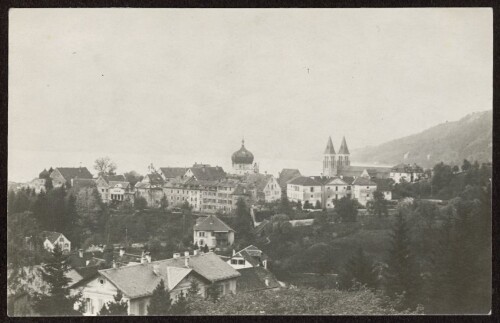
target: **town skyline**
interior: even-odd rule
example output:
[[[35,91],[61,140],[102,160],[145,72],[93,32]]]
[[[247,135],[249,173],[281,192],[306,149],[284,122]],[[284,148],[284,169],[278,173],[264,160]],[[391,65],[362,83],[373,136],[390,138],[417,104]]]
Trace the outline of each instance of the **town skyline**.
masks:
[[[244,135],[258,155],[267,158],[302,159],[319,154],[327,137],[332,134],[335,146],[344,134],[352,150],[416,133],[444,121],[459,119],[470,112],[491,108],[492,92],[492,68],[491,11],[485,9],[471,9],[283,10],[170,10],[108,9],[97,11],[90,9],[10,10],[9,78],[9,148],[24,151],[114,154],[129,152],[152,155],[166,152],[179,155],[193,154],[227,156]]]

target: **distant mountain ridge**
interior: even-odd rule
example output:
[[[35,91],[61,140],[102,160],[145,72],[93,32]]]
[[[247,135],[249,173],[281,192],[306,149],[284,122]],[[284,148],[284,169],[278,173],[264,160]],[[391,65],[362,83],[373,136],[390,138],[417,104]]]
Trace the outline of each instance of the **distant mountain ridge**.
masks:
[[[402,162],[409,163],[416,163],[423,167],[429,168],[442,161],[446,163],[461,165],[464,158],[470,161],[492,162],[492,152],[493,110],[485,111],[472,113],[457,121],[443,123],[428,129],[420,133],[394,140],[375,146],[366,147],[352,152],[351,160],[357,162],[395,165]]]

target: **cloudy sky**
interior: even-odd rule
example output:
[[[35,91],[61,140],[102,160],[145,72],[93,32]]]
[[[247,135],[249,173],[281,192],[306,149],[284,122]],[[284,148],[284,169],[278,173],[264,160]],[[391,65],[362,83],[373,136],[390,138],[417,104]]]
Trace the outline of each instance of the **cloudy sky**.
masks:
[[[134,154],[152,156],[178,155],[215,156],[225,158],[238,148],[243,135],[249,149],[262,158],[308,159],[320,156],[330,134],[337,149],[344,134],[351,149],[376,144],[418,132],[442,122],[456,120],[471,112],[492,109],[492,9],[268,9],[262,10],[208,9],[15,9],[10,11],[9,40],[9,179],[12,172],[23,173],[28,168],[37,169],[36,153],[52,154],[56,166],[58,154]]]

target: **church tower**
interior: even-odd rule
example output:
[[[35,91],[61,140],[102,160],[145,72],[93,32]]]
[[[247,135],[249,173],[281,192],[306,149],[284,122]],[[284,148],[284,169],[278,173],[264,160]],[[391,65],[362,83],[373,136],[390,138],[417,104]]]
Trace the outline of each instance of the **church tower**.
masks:
[[[350,155],[346,142],[345,137],[343,137],[342,141],[341,146],[337,155],[337,169],[340,169],[345,166],[350,166]]]
[[[336,154],[333,145],[331,137],[329,137],[326,148],[324,152],[323,169],[323,176],[331,177],[335,176],[337,171],[336,162]]]

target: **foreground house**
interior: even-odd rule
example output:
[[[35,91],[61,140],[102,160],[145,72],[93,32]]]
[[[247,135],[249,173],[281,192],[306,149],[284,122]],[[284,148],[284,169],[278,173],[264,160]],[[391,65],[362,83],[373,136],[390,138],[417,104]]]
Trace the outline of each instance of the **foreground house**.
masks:
[[[174,258],[152,262],[146,261],[142,263],[123,267],[100,270],[93,279],[73,286],[74,292],[81,292],[84,300],[85,315],[96,315],[105,303],[113,300],[113,296],[119,291],[123,294],[123,299],[128,302],[128,315],[146,315],[151,295],[162,279],[170,293],[171,298],[174,302],[181,293],[186,294],[193,281],[197,282],[200,288],[199,295],[207,297],[207,287],[213,284],[219,286],[222,295],[238,292],[236,279],[242,275],[212,252],[190,254],[186,251],[183,257],[178,254],[174,254]]]
[[[50,231],[44,231],[40,234],[43,240],[43,245],[44,247],[47,251],[52,252],[56,246],[57,244],[63,253],[69,253],[71,250],[71,243],[62,233]]]
[[[194,243],[201,247],[206,245],[208,248],[212,248],[227,247],[232,245],[234,241],[234,230],[214,215],[210,215],[204,218],[198,218],[196,223],[193,228],[193,237]]]
[[[77,178],[80,179],[92,179],[93,177],[86,167],[57,167],[52,172],[50,176],[54,188],[60,187],[64,185],[71,186],[73,185],[73,179]]]

